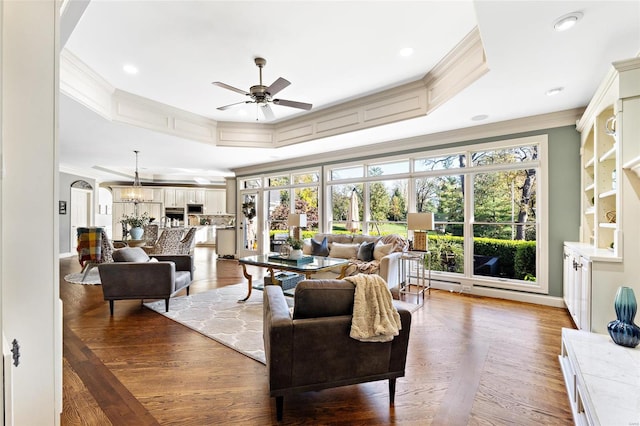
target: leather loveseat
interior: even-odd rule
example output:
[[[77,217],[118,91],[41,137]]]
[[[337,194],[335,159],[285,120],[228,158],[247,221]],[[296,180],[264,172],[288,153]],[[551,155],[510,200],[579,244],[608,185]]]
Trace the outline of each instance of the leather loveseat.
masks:
[[[169,309],[169,298],[184,288],[189,295],[189,286],[193,279],[194,265],[192,255],[154,255],[152,260],[141,247],[128,247],[113,251],[113,263],[103,263],[98,266],[104,298],[109,301],[111,316],[114,312],[114,301],[129,299],[164,299],[167,312]]]
[[[304,280],[297,285],[294,298],[294,308],[292,317],[280,286],[265,285],[263,308],[263,335],[270,391],[270,396],[276,397],[276,409],[278,421],[282,419],[284,396],[302,392],[388,379],[390,403],[394,403],[396,378],[404,376],[411,321],[411,314],[407,309],[398,308],[402,326],[398,335],[388,342],[363,342],[350,337],[355,288],[353,284],[345,280]]]

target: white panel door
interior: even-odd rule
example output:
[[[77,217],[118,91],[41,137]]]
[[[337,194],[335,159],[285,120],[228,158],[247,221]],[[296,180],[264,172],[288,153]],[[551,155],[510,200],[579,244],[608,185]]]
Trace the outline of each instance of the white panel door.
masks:
[[[93,203],[93,191],[76,188],[71,188],[70,206],[67,207],[70,212],[70,246],[73,252],[77,246],[77,227],[86,227],[91,225],[91,207]]]

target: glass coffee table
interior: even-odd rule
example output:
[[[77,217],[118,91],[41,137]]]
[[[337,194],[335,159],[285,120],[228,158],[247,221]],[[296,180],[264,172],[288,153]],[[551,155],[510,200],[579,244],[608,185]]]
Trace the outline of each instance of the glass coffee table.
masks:
[[[318,256],[304,256],[304,263],[298,263],[292,260],[281,258],[275,253],[249,256],[238,259],[243,269],[243,274],[248,281],[248,293],[246,297],[237,302],[244,302],[250,297],[252,290],[252,275],[247,272],[246,266],[249,265],[267,268],[270,273],[272,283],[277,284],[274,271],[287,271],[299,273],[304,275],[306,279],[310,279],[312,274],[340,267],[342,268],[338,279],[343,278],[350,261],[346,259],[334,258]]]

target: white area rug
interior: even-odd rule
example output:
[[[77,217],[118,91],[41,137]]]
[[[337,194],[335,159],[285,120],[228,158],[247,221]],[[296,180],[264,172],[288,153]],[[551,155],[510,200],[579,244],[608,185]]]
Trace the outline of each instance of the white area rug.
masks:
[[[82,281],[83,273],[72,273],[65,276],[64,280],[70,283],[92,285],[97,285],[101,284],[99,273],[97,268],[92,268],[87,275],[84,281]]]
[[[263,292],[256,289],[252,291],[250,299],[243,303],[238,303],[238,300],[244,298],[247,292],[247,285],[243,283],[185,296],[174,297],[170,301],[169,312],[165,312],[165,304],[164,300],[145,303],[145,306],[169,318],[225,345],[261,363],[266,364],[263,340]],[[418,309],[419,305],[395,301],[412,312]],[[293,307],[293,298],[287,297],[288,304]]]

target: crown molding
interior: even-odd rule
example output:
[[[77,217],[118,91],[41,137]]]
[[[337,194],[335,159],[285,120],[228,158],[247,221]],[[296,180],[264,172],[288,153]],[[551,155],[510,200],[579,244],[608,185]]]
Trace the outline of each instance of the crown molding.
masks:
[[[62,53],[61,80],[61,91],[107,119],[196,141],[228,147],[278,148],[322,138],[370,128],[427,115],[487,72],[486,58],[478,29],[476,28],[424,77],[424,78],[273,124],[226,122],[220,122],[114,88],[79,59],[65,48]]]
[[[489,71],[486,56],[480,35],[479,29],[476,27],[457,45],[431,70],[425,76],[422,80],[427,88],[428,98],[427,113],[431,112],[474,82]]]
[[[116,121],[192,140],[216,145],[216,134],[217,122],[211,119],[160,103],[131,93],[116,89],[112,97],[112,105],[111,120]]]
[[[395,154],[402,151],[410,151],[451,144],[534,131],[574,125],[576,121],[584,112],[584,108],[577,108],[563,111],[516,119],[436,133],[423,135],[397,140],[390,140],[374,144],[345,149],[328,153],[305,156],[254,165],[231,170],[238,176],[246,176],[270,172],[275,170],[290,169],[294,160],[297,167],[316,166],[338,161],[347,161],[354,159],[362,158],[364,153],[369,157],[381,156]]]
[[[611,67],[605,77],[596,90],[591,100],[587,106],[584,115],[578,120],[576,124],[578,131],[582,132],[587,128],[590,123],[594,122],[597,115],[601,112],[603,107],[614,105],[619,98],[626,98],[640,95],[640,87],[637,82],[640,80],[636,75],[640,75],[640,57],[613,62]],[[631,74],[635,78],[626,78]]]
[[[60,91],[64,94],[75,100],[84,106],[111,121],[111,98],[114,92],[115,88],[67,49],[62,49],[60,56]]]

